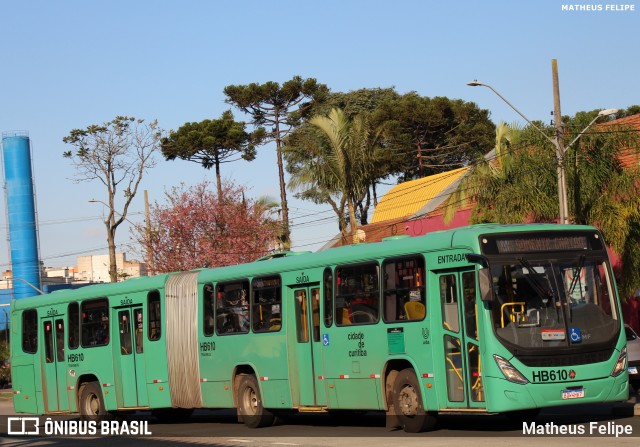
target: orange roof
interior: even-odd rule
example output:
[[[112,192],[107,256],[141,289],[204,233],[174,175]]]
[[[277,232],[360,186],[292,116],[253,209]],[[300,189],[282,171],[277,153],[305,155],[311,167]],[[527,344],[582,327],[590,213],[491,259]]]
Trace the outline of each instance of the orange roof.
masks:
[[[413,215],[434,200],[437,203],[431,204],[437,206],[440,202],[448,197],[451,191],[445,191],[465,174],[469,168],[465,167],[450,171],[399,184],[386,193],[375,208],[371,221],[372,224],[383,221],[391,220]]]
[[[622,150],[619,156],[619,159],[623,168],[640,168],[640,148],[636,146],[637,147],[627,147]],[[606,122],[598,125],[597,127],[602,128],[606,126],[628,126],[640,130],[640,113],[622,118]]]

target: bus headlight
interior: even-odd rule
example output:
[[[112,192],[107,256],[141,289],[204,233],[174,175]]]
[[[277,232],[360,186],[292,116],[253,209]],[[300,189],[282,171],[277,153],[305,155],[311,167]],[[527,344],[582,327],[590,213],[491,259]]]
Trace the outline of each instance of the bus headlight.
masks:
[[[499,367],[501,371],[507,380],[516,383],[520,384],[524,384],[529,383],[528,379],[521,374],[510,362],[498,355],[493,355],[494,359]]]
[[[626,345],[621,351],[615,366],[612,372],[611,371],[611,376],[616,377],[626,370],[627,364],[627,350]]]

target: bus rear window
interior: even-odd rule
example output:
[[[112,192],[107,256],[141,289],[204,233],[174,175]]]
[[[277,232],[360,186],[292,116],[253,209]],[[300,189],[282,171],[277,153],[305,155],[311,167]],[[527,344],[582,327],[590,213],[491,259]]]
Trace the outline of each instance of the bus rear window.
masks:
[[[109,342],[109,307],[107,298],[88,301],[83,302],[81,307],[82,335],[82,347],[93,347],[107,345]]]
[[[22,317],[22,348],[25,353],[33,354],[37,352],[38,340],[37,312],[34,308],[23,312]]]

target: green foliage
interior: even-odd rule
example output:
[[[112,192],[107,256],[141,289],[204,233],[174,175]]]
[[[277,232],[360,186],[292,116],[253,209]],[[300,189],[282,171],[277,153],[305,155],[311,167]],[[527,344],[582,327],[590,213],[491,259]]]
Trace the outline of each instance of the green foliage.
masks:
[[[226,102],[235,106],[251,117],[251,123],[257,128],[265,128],[262,138],[262,144],[275,141],[276,145],[283,227],[281,238],[284,250],[288,250],[290,245],[290,235],[288,210],[282,153],[284,139],[311,111],[313,102],[320,102],[325,98],[329,90],[326,85],[318,83],[314,78],[303,79],[299,76],[295,76],[290,80],[285,82],[281,85],[276,82],[270,81],[263,84],[253,83],[246,85],[229,85],[224,88],[224,92],[227,97]]]
[[[372,130],[366,115],[357,115],[351,119],[340,109],[332,109],[328,116],[317,115],[308,122],[320,132],[321,138],[311,146],[311,152],[307,152],[308,157],[303,161],[290,182],[290,187],[308,191],[317,190],[316,199],[323,198],[331,203],[338,217],[340,230],[346,235],[346,225],[343,217],[345,203],[348,208],[352,232],[357,226],[355,210],[366,194],[369,186],[375,181],[376,166],[382,154],[381,150],[377,145],[377,135]]]
[[[383,126],[386,147],[398,154],[390,168],[391,173],[401,175],[401,180],[410,180],[464,166],[480,154],[484,154],[491,145],[494,126],[490,120],[488,111],[480,109],[473,103],[441,97],[427,98],[412,92],[383,103],[374,113],[374,121]]]
[[[0,342],[0,385],[3,385],[11,381],[10,353],[10,349],[9,344],[4,338]],[[6,335],[6,331],[4,331]]]
[[[264,135],[264,128],[259,128],[251,133],[245,132],[245,123],[236,121],[232,113],[229,109],[218,119],[186,123],[176,131],[171,131],[168,137],[162,139],[161,147],[162,153],[167,160],[183,159],[201,164],[206,170],[215,167],[218,193],[221,194],[220,164],[235,161],[241,158],[248,161],[254,160],[256,155],[255,145],[259,144]]]
[[[299,76],[295,76],[290,80],[285,82],[281,85],[273,80],[263,84],[253,83],[246,85],[229,85],[224,88],[224,93],[227,97],[226,102],[235,106],[251,117],[253,125],[257,127],[267,127],[263,143],[280,140],[295,126],[299,124],[301,120],[310,109],[313,101],[321,101],[328,92],[328,88],[323,84],[319,84],[314,78],[303,79]]]
[[[327,116],[333,108],[341,109],[346,118],[350,120],[359,116],[367,121],[371,134],[375,135],[376,145],[375,163],[371,164],[367,177],[369,182],[367,191],[361,195],[357,206],[362,223],[366,223],[367,210],[372,196],[375,204],[375,187],[378,182],[393,175],[400,175],[400,181],[445,171],[466,165],[479,154],[485,153],[492,143],[494,126],[488,118],[488,112],[477,108],[475,104],[441,97],[431,98],[423,97],[413,92],[401,96],[392,88],[377,88],[373,89],[361,89],[344,93],[329,93],[323,102],[313,104],[312,110]],[[344,212],[335,194],[313,182],[299,182],[298,178],[309,177],[308,170],[323,164],[322,158],[326,157],[325,138],[317,127],[305,122],[287,137],[284,155],[287,163],[287,168],[298,191],[296,197],[318,203],[330,203],[339,217],[339,228],[343,230],[344,224],[340,217]],[[301,188],[304,183],[308,188]]]
[[[328,115],[333,108],[341,109],[349,119],[353,119],[356,115],[360,115],[364,113],[370,114],[376,111],[383,103],[398,99],[400,95],[396,92],[394,88],[365,88],[347,92],[336,92],[330,93],[325,96],[323,101],[317,101],[312,103],[311,116],[324,115]]]
[[[622,257],[623,271],[619,278],[624,296],[628,296],[640,286],[640,273],[638,257],[640,251],[640,168],[622,168],[619,155],[627,148],[638,147],[640,140],[637,131],[613,126],[605,126],[583,133],[579,139],[575,139],[597,114],[598,110],[578,113],[574,118],[565,120],[567,131],[565,141],[576,142],[568,147],[563,160],[566,173],[570,216],[573,223],[593,225],[601,229],[607,242]],[[558,217],[557,163],[554,146],[531,126],[516,132],[511,131],[510,141],[505,141],[506,131],[500,124],[497,129],[496,146],[493,156],[476,160],[471,171],[462,181],[457,191],[447,201],[447,217],[452,217],[452,211],[473,200],[472,223],[488,222],[507,223],[540,222],[556,221]],[[547,128],[549,136],[554,130]],[[541,122],[535,125],[544,128]]]

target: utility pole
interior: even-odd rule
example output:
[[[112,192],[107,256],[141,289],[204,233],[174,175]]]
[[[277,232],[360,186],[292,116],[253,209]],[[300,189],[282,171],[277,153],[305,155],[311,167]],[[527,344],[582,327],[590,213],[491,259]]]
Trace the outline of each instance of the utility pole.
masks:
[[[153,276],[154,274],[152,255],[151,240],[151,229],[150,214],[148,196],[148,191],[144,189],[145,216],[146,224],[145,230],[146,248],[147,265],[148,271],[148,276]]]
[[[563,127],[560,103],[560,98],[557,59],[552,59],[552,74],[553,86],[554,108],[554,123],[556,131],[555,141],[557,164],[558,189],[559,205],[559,224],[565,224],[569,223],[567,192],[566,184],[564,158],[564,131]]]

